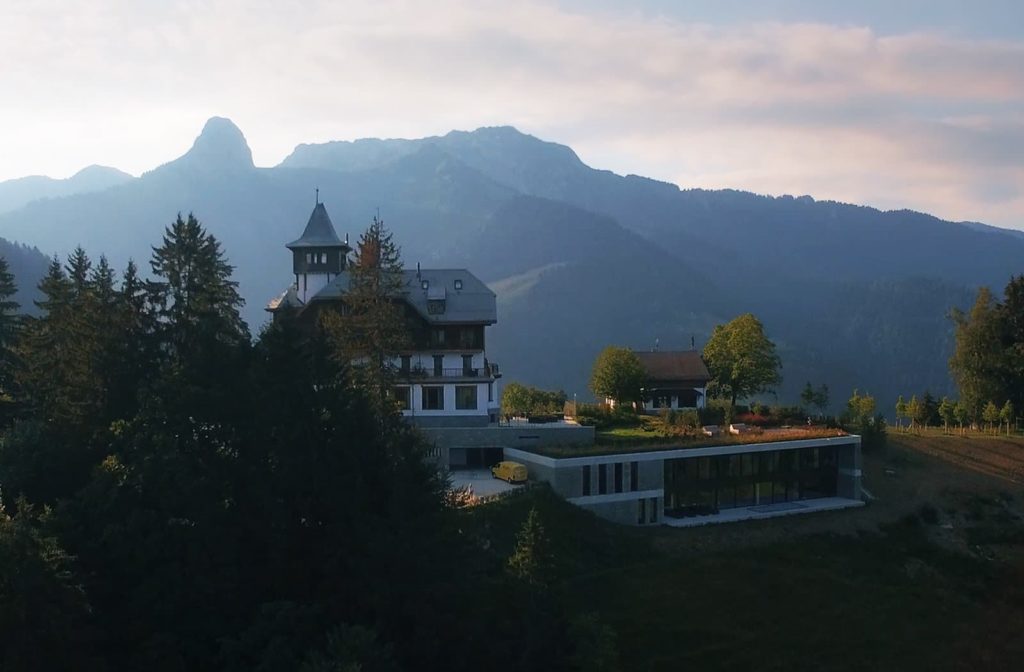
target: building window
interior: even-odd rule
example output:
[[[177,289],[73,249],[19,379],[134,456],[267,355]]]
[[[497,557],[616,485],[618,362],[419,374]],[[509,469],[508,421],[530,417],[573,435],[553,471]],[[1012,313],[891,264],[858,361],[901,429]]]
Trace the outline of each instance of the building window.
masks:
[[[434,346],[444,346],[446,341],[445,334],[445,330],[442,328],[436,328],[431,331],[431,344]]]
[[[395,386],[393,394],[399,410],[409,410],[410,406],[410,388],[407,386]]]
[[[454,289],[457,290],[461,290],[463,287],[463,283],[461,279],[458,279],[454,280]]]
[[[458,344],[460,348],[467,349],[476,349],[476,331],[472,328],[460,328],[458,332]]]
[[[473,366],[472,359],[472,355],[462,355],[463,375],[466,376],[473,376],[477,374]]]
[[[455,386],[455,397],[456,409],[461,410],[477,410],[477,389],[476,385],[468,385],[464,386]]]
[[[411,355],[401,355],[400,360],[400,373],[404,375],[409,375],[411,370]]]
[[[439,377],[443,375],[443,355],[433,355],[433,375]]]
[[[305,256],[306,261],[307,265],[312,264],[312,253],[307,252]]]
[[[648,521],[651,523],[657,522],[658,501],[656,497],[650,499],[649,512],[649,517]]]
[[[615,463],[613,471],[614,479],[614,493],[621,493],[623,490],[623,463]]]
[[[645,508],[646,500],[641,498],[638,502],[638,508],[637,523],[642,526],[646,521],[646,513]]]
[[[494,402],[494,388],[493,381],[488,382],[488,402]]]
[[[427,280],[422,280],[421,283],[421,287],[424,291],[425,290],[429,289],[429,281]]]
[[[424,386],[422,389],[422,406],[423,410],[444,410],[444,388],[441,386]]]
[[[607,494],[607,464],[600,464],[598,467],[598,494]]]
[[[638,462],[630,462],[630,490],[635,492],[639,489],[638,484],[639,470],[638,466]]]
[[[588,496],[591,494],[591,465],[584,465],[582,468],[582,496]]]
[[[435,315],[445,314],[445,300],[442,299],[438,300],[432,299],[427,302],[428,314]]]

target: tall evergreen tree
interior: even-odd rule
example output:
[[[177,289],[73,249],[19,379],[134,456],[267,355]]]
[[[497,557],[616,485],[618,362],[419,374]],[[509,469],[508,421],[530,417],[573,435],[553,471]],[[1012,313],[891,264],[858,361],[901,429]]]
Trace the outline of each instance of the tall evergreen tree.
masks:
[[[231,279],[233,268],[227,261],[217,239],[190,213],[185,220],[180,215],[165,231],[161,245],[153,250],[151,265],[155,281],[148,285],[148,294],[156,316],[155,332],[163,362],[158,391],[148,397],[151,402],[177,408],[167,411],[176,417],[193,421],[242,412],[242,407],[231,400],[242,398],[233,392],[243,383],[242,370],[249,343],[248,330],[239,312],[244,303],[238,292],[237,283]]]
[[[0,256],[0,425],[7,426],[13,414],[16,402],[13,377],[16,361],[15,349],[20,325],[20,318],[18,314],[21,305],[14,299],[17,289],[14,277],[10,271],[6,259]]]
[[[341,359],[352,365],[358,381],[373,393],[374,398],[386,404],[394,377],[394,359],[401,351],[411,347],[410,327],[406,318],[404,303],[400,299],[405,291],[400,251],[391,233],[380,218],[375,216],[370,226],[361,235],[349,270],[350,282],[344,298],[345,315],[327,322],[328,329],[336,338]]]
[[[1004,330],[1000,323],[1000,306],[987,287],[981,287],[974,305],[968,315],[956,309],[950,314],[955,324],[956,348],[949,362],[950,369],[960,391],[961,401],[969,411],[972,419],[978,419],[986,402],[995,398],[1007,398],[1006,376],[1004,352]]]

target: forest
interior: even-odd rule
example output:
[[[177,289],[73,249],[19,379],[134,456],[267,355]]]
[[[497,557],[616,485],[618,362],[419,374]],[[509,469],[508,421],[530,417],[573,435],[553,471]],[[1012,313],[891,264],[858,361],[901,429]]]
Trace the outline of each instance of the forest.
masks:
[[[13,301],[18,280],[0,262],[0,378],[3,428],[0,443],[0,667],[7,672],[59,670],[306,670],[532,670],[609,669],[609,632],[592,614],[574,612],[549,580],[550,553],[542,519],[534,512],[521,521],[514,548],[499,553],[485,528],[468,526],[417,434],[357,380],[328,332],[304,329],[286,313],[253,338],[239,313],[243,306],[225,250],[194,216],[177,217],[152,251],[150,280],[131,262],[121,273],[79,248],[64,261],[54,258],[39,288],[38,310],[30,317]]]

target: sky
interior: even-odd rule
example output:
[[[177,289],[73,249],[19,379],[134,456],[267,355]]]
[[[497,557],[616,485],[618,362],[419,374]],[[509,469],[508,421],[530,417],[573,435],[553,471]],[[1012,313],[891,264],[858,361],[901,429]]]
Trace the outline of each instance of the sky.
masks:
[[[226,116],[243,129],[258,166],[275,166],[298,144],[370,137],[416,137],[507,124],[541,138],[570,146],[591,166],[673,182],[681,187],[736,188],[767,194],[802,194],[889,209],[912,208],[943,217],[1024,229],[1024,1],[876,0],[647,1],[575,0],[349,2],[333,0],[0,0],[0,181],[37,173],[63,178],[90,164],[111,165],[136,175],[185,153],[209,116]]]

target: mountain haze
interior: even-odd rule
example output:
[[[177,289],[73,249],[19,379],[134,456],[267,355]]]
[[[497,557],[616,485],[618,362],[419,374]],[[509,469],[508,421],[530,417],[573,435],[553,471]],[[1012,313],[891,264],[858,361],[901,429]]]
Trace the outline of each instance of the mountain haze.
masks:
[[[0,217],[0,235],[64,255],[79,243],[96,256],[104,251],[119,268],[130,258],[144,262],[175,213],[192,211],[224,244],[247,302],[246,317],[254,327],[264,321],[263,304],[290,282],[290,257],[282,246],[301,232],[314,202],[313,191],[317,187],[340,234],[356,238],[378,210],[402,247],[406,265],[469,267],[499,294],[499,324],[493,329],[488,354],[502,365],[507,377],[587,396],[586,382],[594,355],[607,343],[643,348],[701,348],[714,325],[749,310],[762,318],[784,361],[781,401],[794,402],[805,381],[828,384],[839,404],[855,386],[876,394],[885,411],[898,393],[952,393],[945,365],[952,346],[948,309],[968,306],[979,284],[1000,290],[1012,274],[1024,272],[1024,236],[985,225],[953,223],[910,211],[889,212],[805,197],[770,197],[729,190],[680,190],[676,185],[589,168],[568,148],[501,127],[414,140],[365,140],[300,146],[276,168],[256,168],[242,132],[227,119],[213,118],[186,154],[140,176],[101,190],[30,202]]]
[[[134,178],[130,175],[114,168],[96,165],[92,165],[85,168],[67,179],[55,179],[43,176],[31,176],[0,182],[0,213],[15,210],[33,201],[45,198],[56,198],[76,194],[100,191],[110,187],[126,183]]]

